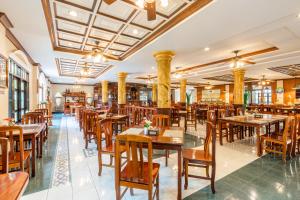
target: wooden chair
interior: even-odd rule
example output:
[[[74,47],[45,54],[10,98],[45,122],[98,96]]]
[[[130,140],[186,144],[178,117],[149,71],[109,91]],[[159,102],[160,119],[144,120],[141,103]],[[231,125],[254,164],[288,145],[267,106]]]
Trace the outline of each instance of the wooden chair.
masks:
[[[1,154],[1,158],[0,162],[2,165],[2,169],[0,170],[0,174],[8,173],[9,172],[8,167],[9,160],[8,162],[9,153],[8,155],[9,149],[9,143],[8,138],[4,137],[0,137],[0,144]]]
[[[299,154],[300,152],[300,114],[296,114],[298,115],[295,115],[295,131],[293,140],[292,155],[293,156],[297,155],[296,154],[296,150],[297,148]]]
[[[29,172],[30,174],[30,159],[31,151],[29,150],[24,150],[23,130],[22,127],[18,126],[0,126],[0,138],[7,138],[9,143],[8,161],[8,165],[7,162],[7,153],[4,148],[4,157],[0,156],[0,170],[6,171],[11,171],[12,169],[16,170],[17,169],[20,171],[24,171],[25,168],[28,174]],[[4,139],[0,140],[4,142]],[[5,147],[5,145],[2,146]]]
[[[45,121],[44,116],[42,112],[29,112],[25,114],[22,117],[21,123],[24,124],[32,124],[45,123]],[[38,153],[38,157],[41,158],[42,156],[42,146],[44,141],[47,136],[48,130],[47,124],[44,130],[43,130],[41,134],[43,134],[41,138],[36,140],[36,145],[37,149],[36,149]],[[26,140],[25,142],[27,142]]]
[[[85,142],[85,146],[86,150],[88,147],[88,143],[89,143],[94,139],[96,139],[97,124],[98,118],[98,113],[95,111],[90,110],[86,110],[85,112],[84,110],[84,116],[83,129]]]
[[[286,158],[288,154],[290,156],[292,149],[292,139],[294,138],[295,128],[295,119],[292,117],[288,117],[285,121],[285,126],[284,130],[282,134],[278,133],[272,134],[266,134],[261,136],[261,148],[267,152],[270,152],[278,154],[282,154],[282,159],[285,163],[286,162]]]
[[[191,111],[187,112],[186,123],[186,127],[194,127],[196,131],[197,129],[197,122],[196,113],[196,109],[192,108]]]
[[[161,129],[169,128],[170,126],[170,119],[169,115],[157,114],[155,115],[153,115],[152,122],[152,126]],[[168,166],[169,151],[167,149],[165,152],[166,161],[165,159],[165,166]]]
[[[183,173],[185,177],[185,181],[184,188],[187,189],[188,185],[188,177],[198,178],[203,179],[210,180],[211,182],[211,189],[213,193],[215,193],[215,189],[214,185],[215,181],[216,165],[215,156],[216,146],[215,148],[216,138],[216,131],[215,127],[212,122],[207,121],[207,123],[205,143],[204,144],[204,150],[196,149],[198,148],[184,149],[183,152],[183,161],[184,171]],[[201,176],[189,174],[188,166],[204,168],[206,169],[206,176]],[[209,169],[210,165],[212,169],[211,172],[211,176],[209,176]],[[212,151],[210,154],[210,144],[212,144]]]
[[[132,195],[133,195],[133,188],[140,189],[148,191],[148,199],[151,200],[156,196],[156,199],[159,199],[159,172],[160,164],[152,162],[152,141],[150,137],[139,135],[118,135],[116,138],[116,146],[115,169],[115,179],[116,199],[119,200],[123,197],[129,187]],[[122,169],[121,164],[121,156],[124,144],[126,148],[127,157],[127,161],[126,165]],[[143,149],[147,149],[147,161],[144,162]],[[121,194],[121,187],[127,187]],[[155,190],[153,195],[153,186],[156,186]]]
[[[171,118],[171,125],[174,126],[172,125],[176,124],[176,126],[180,127],[180,119],[179,110],[178,108],[174,108],[172,109]]]
[[[98,156],[98,160],[99,168],[98,175],[101,176],[102,170],[102,166],[107,166],[112,167],[113,158],[115,155],[115,145],[113,139],[112,120],[110,119],[104,119],[97,122],[97,140]],[[110,161],[109,165],[105,164],[103,164],[102,159],[102,155],[104,154],[108,154],[110,157]],[[103,146],[102,141],[104,141],[104,145]]]
[[[84,111],[84,107],[81,107],[79,110],[79,124],[80,132],[83,128],[83,123]]]
[[[225,137],[227,142],[228,142],[228,138],[229,136],[228,131],[228,127],[227,123],[221,122],[223,123],[218,123],[218,128],[217,126],[218,134],[220,134],[222,137],[220,139],[220,143],[222,144],[221,140],[222,140],[224,136]],[[226,113],[225,109],[219,109],[218,112],[218,119],[220,119],[226,117]]]

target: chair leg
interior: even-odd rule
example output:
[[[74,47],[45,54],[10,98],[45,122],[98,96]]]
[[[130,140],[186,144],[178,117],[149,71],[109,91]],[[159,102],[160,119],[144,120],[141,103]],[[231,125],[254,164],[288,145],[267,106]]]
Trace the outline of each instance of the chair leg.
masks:
[[[286,164],[286,157],[287,149],[286,145],[283,145],[283,150],[282,159]]]
[[[156,199],[159,200],[159,174],[158,172],[156,183]]]
[[[186,190],[188,186],[188,163],[189,163],[187,159],[185,162],[184,168],[185,172],[185,178],[184,189]]]
[[[216,171],[215,164],[213,164],[212,167],[211,184],[211,188],[213,195],[215,192],[215,173]]]
[[[165,166],[167,167],[168,166],[168,162],[169,152],[167,149],[165,152],[166,161],[165,159]]]
[[[121,190],[120,186],[117,186],[116,189],[116,200],[121,200]]]
[[[209,177],[209,165],[208,165],[205,167],[206,171],[206,176]]]
[[[101,151],[100,153],[98,149],[98,163],[99,167],[98,176],[101,176],[102,172],[102,156]]]
[[[110,166],[112,166],[113,160],[113,156],[111,154],[110,156]]]
[[[150,190],[152,189],[148,190],[148,200],[152,200],[153,199],[152,196],[152,190]]]

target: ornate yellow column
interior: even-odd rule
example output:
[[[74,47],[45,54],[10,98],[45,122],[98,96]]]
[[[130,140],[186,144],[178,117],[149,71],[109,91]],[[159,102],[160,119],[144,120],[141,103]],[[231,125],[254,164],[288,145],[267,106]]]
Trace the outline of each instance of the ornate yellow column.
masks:
[[[157,103],[157,83],[153,83],[152,86],[152,103],[155,104]]]
[[[103,80],[101,84],[102,88],[102,104],[107,104],[108,102],[108,82],[107,80]]]
[[[237,105],[241,105],[245,102],[243,102],[244,98],[244,80],[245,70],[240,68],[237,68],[233,70],[234,80],[234,104]]]
[[[118,103],[119,105],[123,105],[126,104],[126,81],[127,73],[123,72],[119,72],[121,73],[118,73]]]
[[[187,80],[185,79],[181,79],[180,82],[180,103],[182,104],[186,104],[186,88]]]
[[[153,53],[155,58],[156,58],[158,73],[158,108],[160,109],[157,111],[161,113],[165,112],[164,110],[169,110],[167,111],[168,113],[171,106],[171,102],[170,83],[170,78],[171,62],[172,58],[175,54],[171,51],[161,51]],[[161,110],[163,112],[158,111]]]

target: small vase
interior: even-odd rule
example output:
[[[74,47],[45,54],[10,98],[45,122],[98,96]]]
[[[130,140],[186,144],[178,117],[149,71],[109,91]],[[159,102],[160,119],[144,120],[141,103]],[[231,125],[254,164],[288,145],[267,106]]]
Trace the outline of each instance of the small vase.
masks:
[[[144,127],[144,135],[148,135],[148,128]]]

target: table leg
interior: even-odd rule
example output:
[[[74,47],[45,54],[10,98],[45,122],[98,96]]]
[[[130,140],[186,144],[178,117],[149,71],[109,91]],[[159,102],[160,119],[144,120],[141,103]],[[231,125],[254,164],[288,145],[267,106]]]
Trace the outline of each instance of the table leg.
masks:
[[[233,133],[233,125],[231,124],[229,124],[229,142],[233,142],[233,136],[234,138]]]
[[[39,154],[39,158],[42,158],[43,145],[44,137],[44,132],[41,132],[40,135],[40,145],[39,143],[40,147],[39,150],[40,150]]]
[[[177,199],[180,200],[182,199],[182,181],[181,183],[182,179],[182,151],[181,146],[179,150],[178,148],[178,192]]]
[[[35,175],[35,170],[36,154],[36,148],[35,150],[36,146],[36,138],[34,134],[33,134],[31,139],[32,141],[32,161],[31,159],[32,163],[32,172],[31,176],[34,177]]]
[[[222,140],[223,136],[222,135],[221,123],[219,120],[218,124],[218,128],[219,134],[220,145],[223,145],[223,141]]]
[[[257,152],[257,156],[259,156],[259,158],[262,154],[261,142],[260,133],[260,127],[256,127],[256,135],[257,139],[256,137]]]

